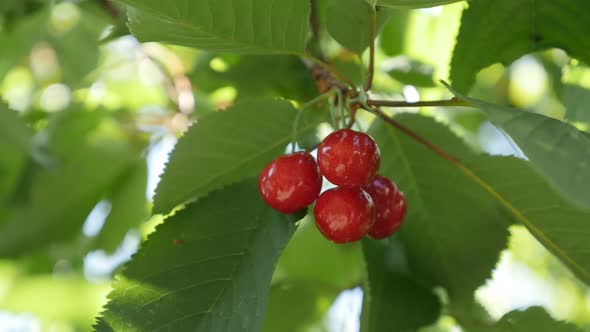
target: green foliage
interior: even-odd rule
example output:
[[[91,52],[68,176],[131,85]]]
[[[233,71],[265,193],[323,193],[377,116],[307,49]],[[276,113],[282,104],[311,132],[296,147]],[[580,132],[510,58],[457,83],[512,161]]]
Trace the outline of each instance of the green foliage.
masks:
[[[488,277],[498,258],[500,251],[506,246],[508,233],[507,229],[508,223],[499,206],[486,190],[465,173],[412,139],[381,122],[377,122],[369,131],[384,152],[382,156],[381,173],[393,179],[403,188],[409,203],[405,224],[401,232],[401,238],[407,250],[408,264],[414,278],[429,287],[443,286],[449,294],[450,301],[461,308],[472,304],[473,293]],[[404,116],[397,120],[418,132],[426,134],[427,139],[435,142],[446,150],[463,158],[473,156],[468,148],[445,128],[428,119],[417,116]],[[473,250],[465,250],[465,248],[478,248]]]
[[[290,281],[312,283],[332,289],[346,289],[360,283],[364,276],[363,254],[361,248],[356,244],[340,246],[335,246],[329,242],[318,232],[312,217],[303,220],[294,236],[285,249],[278,264],[275,276],[278,280],[286,279]]]
[[[376,21],[377,32],[389,18],[390,12],[387,8],[371,6],[364,0],[342,0],[338,1],[333,1],[327,12],[327,28],[331,35],[340,43],[345,47],[361,55],[371,42],[370,35],[372,20]]]
[[[0,0],[0,300],[0,307],[13,313],[30,312],[41,321],[42,330],[89,331],[99,307],[105,306],[94,328],[98,331],[283,331],[288,332],[335,331],[333,303],[342,291],[363,287],[362,332],[432,332],[579,331],[589,328],[590,306],[584,302],[590,280],[589,222],[590,218],[590,110],[590,62],[587,37],[590,6],[587,1],[435,0],[120,0],[82,1]],[[390,176],[407,196],[408,213],[401,231],[388,240],[336,245],[324,239],[314,224],[312,207],[295,215],[282,215],[263,204],[255,179],[266,163],[287,152],[293,139],[301,150],[313,151],[323,137],[341,126],[357,106],[378,114],[369,104],[394,106],[389,121],[359,110],[352,128],[371,133],[381,146],[383,175]],[[551,289],[554,301],[528,297],[531,290],[512,287],[522,278]],[[177,139],[151,203],[145,196],[163,160],[163,149]],[[520,311],[502,301],[507,296],[545,305]],[[514,60],[527,55],[536,63],[530,75],[519,77],[522,62],[508,69]],[[146,238],[124,270],[119,265],[135,251],[128,231]],[[480,151],[508,154],[512,143],[529,159],[486,155]],[[455,98],[435,81],[450,78],[458,92]],[[403,97],[435,108],[408,109]],[[495,287],[507,287],[511,292],[488,293]],[[480,100],[464,97],[470,89]],[[365,52],[375,38],[375,52]],[[37,299],[61,299],[54,304]],[[469,104],[477,109],[450,107]],[[93,213],[106,205],[106,214]],[[492,132],[492,123],[503,133]],[[524,105],[526,112],[511,105]]]
[[[418,8],[431,7],[443,5],[455,2],[461,1],[463,0],[376,0],[376,3],[381,6],[393,7]]]
[[[138,161],[135,165],[131,166],[127,172],[114,187],[113,192],[108,195],[108,199],[111,204],[111,209],[95,242],[94,246],[110,253],[116,250],[129,230],[137,227],[148,218],[147,200],[146,196],[147,174],[147,166],[144,161]]]
[[[500,331],[521,332],[535,331],[542,332],[552,332],[556,331],[565,332],[571,332],[582,331],[574,325],[565,322],[557,321],[550,317],[544,309],[539,307],[532,307],[523,311],[514,311],[507,314],[497,323],[496,330]]]
[[[571,121],[578,121],[583,123],[590,124],[590,113],[587,106],[590,104],[590,90],[586,88],[575,85],[566,84],[563,88],[563,94],[562,98],[567,110],[567,119]]]
[[[10,47],[2,47],[2,51],[0,54],[0,77],[4,77],[10,68],[19,62],[21,58],[25,56],[29,51],[38,38],[39,31],[43,31],[47,16],[45,11],[42,11],[27,17],[23,20],[18,21],[12,29],[8,31],[0,31],[0,45],[10,45]]]
[[[196,329],[200,330],[253,331],[260,330],[273,269],[279,255],[295,230],[295,217],[281,214],[271,210],[257,193],[256,181],[248,181],[216,192],[190,205],[166,220],[148,239],[126,268],[121,279],[115,283],[115,290],[109,295],[110,301],[98,323],[95,331],[152,331],[160,329],[180,331]]]
[[[170,161],[158,187],[154,201],[154,213],[166,213],[172,210],[175,206],[200,197],[210,191],[239,180],[254,176],[274,157],[284,151],[292,138],[292,125],[297,113],[291,104],[285,101],[261,99],[244,101],[223,112],[213,113],[204,117],[185,134],[178,144],[171,156]],[[302,121],[298,132],[303,133],[314,128],[319,123]]]
[[[365,290],[365,297],[363,305],[363,315],[361,331],[414,331],[421,327],[433,324],[438,319],[441,309],[441,305],[438,299],[431,289],[425,288],[412,279],[407,265],[404,247],[395,238],[388,241],[376,241],[367,239],[363,240],[363,247],[368,273],[368,286]]]
[[[590,209],[590,195],[587,195],[590,184],[590,163],[588,159],[590,155],[590,139],[570,124],[541,115],[500,106],[473,99],[466,98],[476,107],[484,112],[494,124],[505,131],[525,154],[535,168],[541,172],[547,179],[561,194],[572,202],[586,209]]]
[[[322,327],[321,321],[325,314],[331,303],[337,295],[336,289],[326,287],[323,285],[310,282],[282,282],[272,286],[270,293],[268,306],[263,326],[261,331],[265,332],[286,331],[307,331],[311,328],[316,328],[320,331],[325,331]]]
[[[590,283],[590,256],[586,248],[588,239],[585,231],[588,227],[587,221],[590,217],[590,212],[575,207],[561,197],[543,176],[533,170],[530,164],[514,158],[498,158],[478,157],[466,163],[482,182],[482,186],[488,186],[497,198],[511,215],[513,219],[522,223],[542,244],[565,264],[586,283]],[[535,188],[532,192],[530,188]]]
[[[590,59],[588,51],[590,43],[586,37],[588,30],[585,22],[590,21],[590,3],[584,0],[568,0],[557,2],[550,0],[528,1],[498,0],[478,0],[469,2],[469,7],[464,13],[451,64],[451,71],[450,78],[455,88],[462,92],[467,92],[472,86],[479,71],[495,63],[510,64],[525,54],[554,47],[566,50],[570,55],[588,63]]]
[[[290,1],[274,6],[272,0],[241,1],[237,0],[205,1],[176,0],[163,2],[158,0],[124,0],[125,3],[133,6],[129,11],[129,26],[132,33],[142,41],[158,41],[194,47],[218,52],[250,54],[273,53],[303,53],[308,30],[309,1]]]
[[[24,152],[28,151],[30,147],[30,143],[32,134],[30,128],[27,127],[25,122],[20,118],[17,113],[8,109],[4,104],[0,103],[0,142],[3,148],[15,148]]]
[[[432,87],[436,86],[433,79],[434,71],[434,67],[416,60],[405,57],[400,57],[395,59],[395,63],[392,64],[392,67],[389,72],[389,75],[396,80],[402,83],[419,87]]]

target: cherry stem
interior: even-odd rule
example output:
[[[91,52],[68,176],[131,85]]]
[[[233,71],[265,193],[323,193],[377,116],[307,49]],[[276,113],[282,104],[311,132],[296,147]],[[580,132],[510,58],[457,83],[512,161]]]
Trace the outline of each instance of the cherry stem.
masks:
[[[423,107],[450,106],[469,107],[473,106],[468,102],[455,97],[451,99],[447,100],[422,101],[414,102],[399,101],[379,100],[368,100],[367,103],[369,106],[384,107]]]
[[[331,90],[314,98],[300,107],[293,123],[292,133],[292,137],[291,146],[292,152],[295,152],[297,145],[297,140],[299,124],[302,116],[305,110],[309,108],[315,104],[325,99],[332,97],[336,90]]]
[[[406,127],[385,113],[377,107],[372,107],[366,110],[376,115],[390,125],[394,127],[415,140],[440,156],[453,164],[463,168],[467,167],[457,158],[444,151],[429,141],[410,129]]]
[[[377,31],[376,24],[377,26],[376,10],[374,6],[372,6],[370,16],[370,33],[369,37],[370,41],[369,46],[369,62],[368,75],[366,83],[364,89],[365,91],[369,91],[372,87],[374,77],[375,67],[375,47],[376,29]]]

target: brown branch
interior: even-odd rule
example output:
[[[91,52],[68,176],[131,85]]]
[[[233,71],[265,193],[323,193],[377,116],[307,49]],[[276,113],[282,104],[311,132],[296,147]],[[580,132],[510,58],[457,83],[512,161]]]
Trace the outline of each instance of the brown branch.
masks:
[[[114,18],[118,18],[122,15],[121,14],[118,8],[109,0],[97,0],[98,2],[104,9],[108,14]]]
[[[429,141],[410,129],[401,124],[378,108],[374,107],[367,111],[369,111],[373,113],[382,119],[389,124],[415,140],[448,161],[452,163],[461,167],[466,168],[466,166],[457,158],[451,155],[439,148],[434,144]]]
[[[309,0],[311,1],[311,3],[310,24],[312,33],[314,39],[319,41],[320,39],[320,27],[317,12],[317,0]]]
[[[367,104],[371,106],[382,107],[424,107],[447,106],[452,106],[471,107],[471,104],[463,100],[457,98],[453,98],[449,100],[424,101],[412,102],[400,101],[378,100],[368,100]]]
[[[364,87],[365,91],[369,91],[372,87],[374,77],[375,67],[375,50],[376,28],[377,23],[376,20],[376,11],[375,6],[371,8],[370,32],[369,36],[370,40],[369,47],[370,52],[369,57],[369,64],[367,81]]]

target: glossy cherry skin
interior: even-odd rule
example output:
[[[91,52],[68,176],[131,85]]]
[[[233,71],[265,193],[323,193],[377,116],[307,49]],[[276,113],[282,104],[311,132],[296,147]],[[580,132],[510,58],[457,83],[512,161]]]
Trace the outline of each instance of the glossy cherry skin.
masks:
[[[315,159],[309,153],[303,152],[298,152],[293,154],[281,156],[269,163],[262,171],[259,177],[258,186],[264,200],[269,206],[278,211],[285,213],[292,213],[308,206],[316,200],[321,190],[322,184],[322,177]]]
[[[342,129],[334,132],[325,138],[318,148],[318,164],[323,175],[332,183],[339,186],[355,187],[367,185],[375,176],[380,166],[380,152],[376,143],[369,135],[348,129]]]
[[[316,202],[314,209],[315,223],[322,234],[328,239],[336,243],[340,244],[357,241],[364,237],[371,228],[375,220],[375,206],[369,194],[359,187],[338,187],[322,193]]]
[[[376,217],[374,225],[369,232],[369,236],[375,239],[383,239],[392,235],[401,227],[406,213],[407,206],[405,196],[390,179],[378,175],[371,183],[364,188],[373,200],[376,208]]]

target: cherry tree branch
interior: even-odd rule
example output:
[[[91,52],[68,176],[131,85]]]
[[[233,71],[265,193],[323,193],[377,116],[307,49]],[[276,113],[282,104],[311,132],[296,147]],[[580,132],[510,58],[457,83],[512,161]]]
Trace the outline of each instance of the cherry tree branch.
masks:
[[[394,127],[415,140],[440,156],[453,164],[462,168],[466,168],[466,166],[457,158],[444,151],[429,141],[412,130],[406,127],[385,113],[377,107],[371,107],[368,111],[376,115],[390,125]]]
[[[401,101],[379,100],[368,100],[367,103],[369,106],[384,107],[422,107],[451,106],[470,107],[472,105],[466,101],[456,98],[451,98],[453,99],[445,100],[424,101],[412,102]]]
[[[370,17],[369,50],[370,51],[369,58],[369,62],[368,75],[366,83],[364,87],[365,91],[369,91],[372,87],[374,77],[375,67],[375,45],[377,20],[377,16],[375,7],[373,6],[371,9]]]
[[[109,0],[97,0],[98,2],[104,9],[108,14],[114,18],[119,18],[121,15],[118,8]]]

